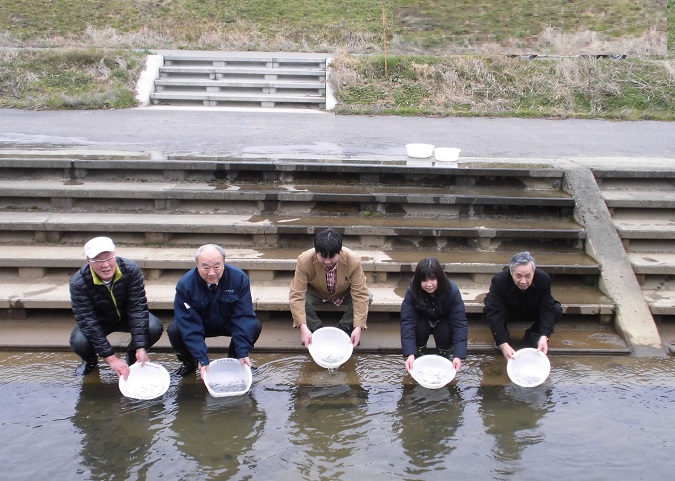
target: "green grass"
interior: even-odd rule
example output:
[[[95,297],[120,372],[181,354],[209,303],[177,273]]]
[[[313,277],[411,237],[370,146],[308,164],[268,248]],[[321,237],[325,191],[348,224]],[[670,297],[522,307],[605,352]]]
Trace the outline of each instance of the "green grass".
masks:
[[[87,109],[128,108],[136,105],[134,90],[136,80],[144,63],[145,56],[137,52],[89,49],[60,51],[48,50],[25,50],[0,52],[0,107],[32,109]]]
[[[666,32],[668,49],[675,48],[675,0],[476,1],[468,0],[385,0],[384,9],[387,26],[387,57],[383,56],[382,0],[121,0],[0,0],[0,107],[37,109],[86,108],[123,108],[135,105],[134,90],[144,59],[137,51],[155,48],[198,49],[202,50],[327,51],[337,54],[331,76],[339,103],[337,112],[347,114],[515,116],[524,117],[561,117],[674,120],[675,56],[633,54],[624,62],[585,58],[530,61],[498,54],[528,52],[550,53],[578,49],[590,30],[603,42],[588,47],[596,53],[622,53],[627,41],[649,50],[648,36]],[[359,52],[375,56],[351,56]]]

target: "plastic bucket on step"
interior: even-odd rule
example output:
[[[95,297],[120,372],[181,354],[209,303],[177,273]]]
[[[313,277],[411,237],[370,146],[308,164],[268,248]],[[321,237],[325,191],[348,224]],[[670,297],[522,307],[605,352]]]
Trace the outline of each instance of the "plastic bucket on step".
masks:
[[[432,156],[434,148],[434,145],[430,144],[417,143],[405,144],[406,151],[408,156],[414,158],[428,158]]]

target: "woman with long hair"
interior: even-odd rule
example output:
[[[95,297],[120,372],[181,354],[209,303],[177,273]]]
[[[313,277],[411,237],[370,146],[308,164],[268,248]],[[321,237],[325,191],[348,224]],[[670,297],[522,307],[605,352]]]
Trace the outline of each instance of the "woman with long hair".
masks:
[[[417,265],[413,278],[403,301],[401,311],[401,342],[403,354],[406,359],[405,364],[406,369],[409,373],[413,366],[415,357],[425,354],[427,341],[432,334],[439,354],[451,360],[457,372],[467,355],[468,328],[464,304],[458,286],[450,281],[436,258],[431,257],[422,260]]]

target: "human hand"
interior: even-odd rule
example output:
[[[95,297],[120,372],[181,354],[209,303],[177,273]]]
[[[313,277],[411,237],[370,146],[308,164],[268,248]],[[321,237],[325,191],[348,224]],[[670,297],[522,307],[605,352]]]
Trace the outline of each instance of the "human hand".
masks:
[[[499,346],[501,350],[503,355],[507,361],[510,359],[515,359],[515,350],[507,343],[503,343]]]
[[[136,360],[141,363],[141,366],[144,366],[146,362],[150,362],[150,359],[145,349],[143,348],[138,348],[136,351]]]
[[[412,353],[411,355],[410,355],[406,358],[405,365],[406,370],[409,374],[412,371],[414,363],[415,357]]]
[[[537,349],[545,354],[547,354],[548,350],[548,339],[547,337],[542,335],[539,339]]]
[[[357,347],[359,345],[361,337],[362,329],[359,325],[352,330],[351,337],[351,343],[353,347]]]
[[[247,365],[252,368],[252,364],[249,358],[250,357],[246,357],[244,358],[239,359],[240,363],[242,366]]]
[[[312,341],[312,334],[306,324],[302,324],[299,328],[301,333],[301,340],[304,347],[308,348]]]
[[[114,372],[119,376],[117,377],[122,377],[126,380],[130,372],[129,366],[126,362],[114,355],[112,355],[105,358],[106,361]]]
[[[461,368],[462,364],[462,362],[460,358],[456,357],[454,357],[452,361],[453,365],[454,368],[456,372],[459,372]]]
[[[200,374],[201,379],[203,380],[207,371],[208,371],[209,365],[202,366],[201,363],[198,363],[198,367]]]

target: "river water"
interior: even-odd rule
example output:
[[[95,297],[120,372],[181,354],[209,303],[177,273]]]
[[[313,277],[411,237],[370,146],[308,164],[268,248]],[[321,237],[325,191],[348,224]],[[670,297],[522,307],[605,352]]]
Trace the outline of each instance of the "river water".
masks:
[[[552,371],[546,383],[534,388],[521,388],[509,382],[502,356],[488,355],[471,356],[451,384],[437,391],[419,387],[405,372],[401,356],[356,354],[335,373],[319,367],[306,355],[259,354],[252,357],[258,367],[250,393],[234,398],[213,398],[195,376],[173,381],[167,393],[157,400],[137,401],[121,396],[114,374],[104,365],[83,379],[72,375],[79,361],[71,353],[28,353],[0,352],[0,412],[2,480],[294,480],[554,480],[644,480],[669,479],[673,475],[675,446],[675,358],[659,358],[550,356]],[[178,366],[174,356],[162,353],[151,357],[171,370]]]

